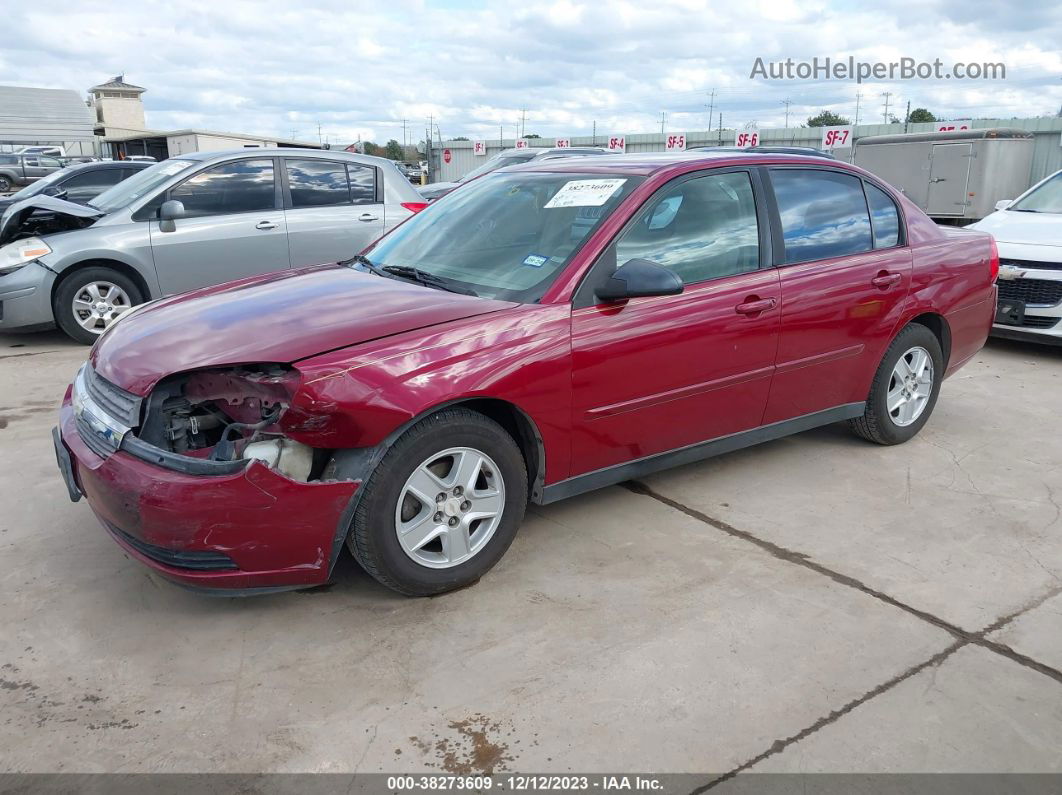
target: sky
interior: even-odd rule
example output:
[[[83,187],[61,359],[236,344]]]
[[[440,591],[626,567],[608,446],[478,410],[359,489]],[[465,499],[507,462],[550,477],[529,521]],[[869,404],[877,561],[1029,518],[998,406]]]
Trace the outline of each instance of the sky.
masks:
[[[552,137],[635,133],[707,129],[710,102],[714,129],[722,112],[724,127],[782,128],[797,125],[824,108],[854,119],[858,96],[860,123],[881,122],[886,91],[891,112],[902,118],[908,101],[943,118],[1054,116],[1062,106],[1062,2],[1010,4],[993,0],[886,0],[877,3],[774,0],[706,3],[691,0],[496,2],[468,0],[362,2],[324,0],[305,4],[239,0],[140,2],[115,13],[84,2],[7,3],[4,29],[17,31],[0,50],[0,84],[85,90],[119,73],[143,88],[148,127],[155,129],[197,128],[278,136],[344,145],[357,140],[416,142],[424,138],[431,119],[435,137],[514,138],[518,131]],[[877,81],[749,79],[755,62],[810,61],[813,57],[886,63],[906,57],[921,61],[1006,64],[1006,79]]]

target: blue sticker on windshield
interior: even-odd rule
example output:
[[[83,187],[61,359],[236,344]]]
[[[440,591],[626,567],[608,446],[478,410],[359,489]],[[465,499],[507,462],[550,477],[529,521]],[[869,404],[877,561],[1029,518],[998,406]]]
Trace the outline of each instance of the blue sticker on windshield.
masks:
[[[549,261],[550,257],[534,254],[529,254],[523,261],[523,265],[540,268]]]

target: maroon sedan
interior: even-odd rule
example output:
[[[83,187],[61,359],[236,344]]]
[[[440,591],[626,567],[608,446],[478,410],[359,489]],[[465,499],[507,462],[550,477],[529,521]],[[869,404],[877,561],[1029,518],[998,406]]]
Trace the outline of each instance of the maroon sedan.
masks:
[[[981,349],[993,320],[998,262],[993,241],[983,233],[939,227],[891,187],[851,165],[819,158],[726,152],[549,161],[484,177],[439,201],[348,262],[271,274],[158,301],[134,310],[102,336],[65,397],[54,439],[71,499],[83,496],[117,543],[130,555],[179,584],[228,593],[312,586],[326,582],[345,544],[371,576],[406,595],[433,594],[474,582],[500,559],[518,531],[528,500],[543,503],[843,419],[869,441],[896,445],[916,435],[932,414],[942,382]]]

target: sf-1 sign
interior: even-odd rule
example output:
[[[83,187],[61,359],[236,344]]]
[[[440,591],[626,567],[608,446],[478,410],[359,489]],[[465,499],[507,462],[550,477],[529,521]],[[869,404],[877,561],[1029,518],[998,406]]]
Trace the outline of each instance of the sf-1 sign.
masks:
[[[515,148],[520,149],[529,148],[529,141],[526,139],[517,139],[515,142]]]
[[[837,148],[851,147],[853,143],[851,126],[822,127],[821,148],[827,151]]]
[[[571,144],[570,139],[566,138],[557,138],[555,141],[555,148],[570,148]]]
[[[665,145],[666,151],[684,151],[686,148],[686,138],[685,134],[669,134],[666,139]]]
[[[758,129],[751,129],[740,131],[735,134],[735,146],[739,148],[746,148],[758,146],[760,142],[760,133]]]

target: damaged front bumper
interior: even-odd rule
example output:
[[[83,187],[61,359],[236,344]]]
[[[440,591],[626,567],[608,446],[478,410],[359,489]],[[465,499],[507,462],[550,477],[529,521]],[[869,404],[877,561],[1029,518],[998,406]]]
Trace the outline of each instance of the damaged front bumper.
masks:
[[[326,582],[344,539],[359,480],[301,482],[287,477],[257,460],[242,463],[233,471],[215,474],[187,473],[150,460],[150,450],[127,451],[127,444],[111,453],[91,449],[78,430],[71,389],[66,390],[56,442],[61,470],[66,458],[70,473],[65,477],[72,498],[81,492],[98,518],[125,552],[173,582],[201,590],[231,593],[313,586]]]

